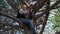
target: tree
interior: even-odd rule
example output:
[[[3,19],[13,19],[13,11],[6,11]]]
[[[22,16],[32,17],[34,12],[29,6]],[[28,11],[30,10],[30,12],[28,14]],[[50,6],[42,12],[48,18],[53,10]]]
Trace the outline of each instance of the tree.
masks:
[[[50,12],[49,11],[56,8],[59,8],[59,6],[57,6],[59,4],[60,0],[57,0],[54,4],[51,5],[50,7],[50,0],[36,0],[38,2],[35,5],[30,4],[31,2],[28,2],[28,0],[18,0],[18,1],[17,0],[15,1],[14,0],[7,0],[6,2],[9,4],[10,7],[12,7],[12,8],[10,8],[10,11],[12,11],[13,13],[10,13],[9,14],[7,12],[9,12],[9,9],[8,8],[6,13],[4,13],[6,9],[4,10],[4,9],[1,9],[0,14],[3,15],[4,18],[8,17],[8,19],[13,21],[13,20],[19,23],[19,26],[17,25],[18,27],[14,26],[13,25],[8,23],[8,24],[5,23],[1,23],[2,24],[8,25],[11,26],[13,29],[17,29],[17,30],[21,28],[24,28],[25,29],[25,32],[28,32],[28,34],[29,34],[29,29],[28,26],[26,24],[24,24],[20,21],[18,19],[14,17],[16,15],[19,8],[18,7],[19,7],[18,5],[19,5],[19,2],[21,2],[22,4],[26,4],[28,6],[28,9],[30,9],[29,11],[31,11],[32,10],[33,12],[32,13],[35,17],[34,18],[31,18],[35,22],[35,26],[37,26],[36,20],[41,17],[44,17],[43,22],[42,22],[42,28],[41,28],[40,34],[42,34],[44,29],[47,21],[47,22],[48,18]],[[37,12],[43,12],[40,14],[39,15],[35,15]],[[10,14],[13,14],[14,13],[14,16]],[[46,9],[42,9],[42,7]],[[43,7],[44,5],[45,7]],[[13,12],[14,10],[15,12]],[[36,1],[34,0],[34,1]],[[31,7],[33,7],[31,8]],[[14,19],[12,20],[12,19]],[[25,25],[23,26],[23,25]],[[24,26],[26,26],[24,27]],[[17,2],[16,1],[17,1]],[[42,9],[42,10],[41,9]],[[39,10],[39,11],[38,11]],[[4,16],[5,16],[5,17]],[[10,18],[10,19],[9,18]],[[5,20],[5,19],[4,19]],[[1,21],[2,22],[2,21]],[[27,29],[26,28],[27,28]],[[27,34],[27,33],[26,34]]]

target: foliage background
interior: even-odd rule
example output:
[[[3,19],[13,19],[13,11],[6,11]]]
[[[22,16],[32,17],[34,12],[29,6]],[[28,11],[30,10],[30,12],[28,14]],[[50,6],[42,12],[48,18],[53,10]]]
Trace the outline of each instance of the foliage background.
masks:
[[[54,34],[56,31],[60,31],[60,8],[58,8],[50,11],[50,15],[48,19],[47,24],[44,31],[43,34]],[[1,13],[3,11],[4,13],[6,13],[12,16],[16,17],[16,13],[12,8],[7,2],[6,0],[0,0],[0,9],[1,9]],[[3,25],[3,24],[0,24],[0,32],[1,34],[13,34],[14,33],[14,34],[19,34],[19,33],[22,34],[22,33],[24,30],[22,29],[22,30],[16,30],[9,26]],[[2,22],[10,23],[11,25],[15,26],[15,25],[18,26],[18,25],[16,25],[16,23],[19,24],[15,21],[4,16],[0,15],[0,21],[2,21]],[[17,0],[15,0],[15,3],[17,3],[17,4],[19,8],[21,7],[21,3],[19,2],[19,0],[17,1]],[[42,25],[39,26],[37,27],[37,33],[39,33],[39,31]],[[56,0],[51,0],[51,4],[53,4]],[[3,10],[4,10],[4,11]]]

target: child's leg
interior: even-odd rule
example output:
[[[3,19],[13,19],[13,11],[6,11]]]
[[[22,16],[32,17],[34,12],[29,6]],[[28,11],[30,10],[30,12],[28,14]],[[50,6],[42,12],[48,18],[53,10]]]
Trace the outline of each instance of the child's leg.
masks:
[[[36,34],[36,33],[33,22],[30,20],[22,18],[19,18],[19,20],[20,20],[24,23],[29,25],[30,29],[30,31],[33,33],[31,34]]]

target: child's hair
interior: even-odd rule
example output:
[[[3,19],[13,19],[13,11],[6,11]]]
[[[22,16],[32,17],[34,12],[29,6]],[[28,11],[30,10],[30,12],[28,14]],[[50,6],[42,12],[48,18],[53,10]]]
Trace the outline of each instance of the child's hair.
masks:
[[[24,4],[23,5],[22,3],[21,8],[24,6],[28,7]]]

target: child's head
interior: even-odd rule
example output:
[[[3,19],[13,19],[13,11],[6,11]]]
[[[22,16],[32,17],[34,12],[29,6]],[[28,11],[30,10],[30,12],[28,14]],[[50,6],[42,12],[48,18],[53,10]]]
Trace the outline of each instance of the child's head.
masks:
[[[22,4],[22,9],[25,10],[27,10],[27,6],[24,4],[23,6]]]

